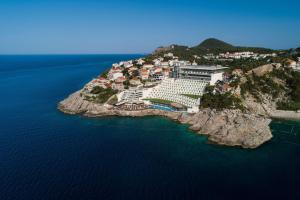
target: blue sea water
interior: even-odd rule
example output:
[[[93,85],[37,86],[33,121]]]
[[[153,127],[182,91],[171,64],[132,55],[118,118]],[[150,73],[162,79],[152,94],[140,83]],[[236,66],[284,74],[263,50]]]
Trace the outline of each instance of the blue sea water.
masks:
[[[0,56],[0,200],[37,199],[173,199],[300,199],[300,123],[292,121],[273,121],[271,127],[274,137],[270,142],[255,150],[246,150],[219,146],[208,144],[205,136],[201,136],[189,131],[187,126],[181,125],[164,118],[156,117],[134,118],[120,118],[112,117],[96,119],[66,115],[56,110],[56,104],[71,93],[79,89],[88,81],[110,66],[114,62],[139,57],[139,55],[51,55],[47,56]]]

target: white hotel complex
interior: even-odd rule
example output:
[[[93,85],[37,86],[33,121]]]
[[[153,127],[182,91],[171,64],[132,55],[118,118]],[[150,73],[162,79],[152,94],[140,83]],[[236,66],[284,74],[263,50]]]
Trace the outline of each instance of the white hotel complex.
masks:
[[[226,67],[218,66],[195,66],[177,65],[173,67],[171,78],[166,78],[162,80],[161,84],[153,88],[146,89],[144,93],[143,98],[154,98],[166,100],[175,102],[185,106],[188,108],[188,112],[197,112],[200,104],[200,96],[202,96],[204,92],[205,88],[208,84],[213,85],[218,81],[223,79],[223,72]],[[193,97],[190,96],[193,95]]]
[[[170,68],[170,75],[166,77],[162,77],[159,84],[153,87],[147,88],[140,87],[130,88],[122,92],[118,96],[119,101],[117,105],[122,105],[126,104],[130,105],[135,104],[139,104],[143,103],[147,105],[151,105],[151,99],[158,99],[170,101],[181,105],[187,108],[187,112],[198,112],[200,103],[200,99],[203,94],[205,89],[207,85],[215,85],[217,81],[223,80],[223,72],[226,67],[218,66],[194,65],[190,65],[190,63],[185,62],[177,61]]]

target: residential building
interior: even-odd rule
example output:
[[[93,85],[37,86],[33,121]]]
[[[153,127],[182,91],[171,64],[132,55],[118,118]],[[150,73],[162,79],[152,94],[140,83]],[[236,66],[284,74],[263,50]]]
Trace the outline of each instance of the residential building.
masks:
[[[109,79],[114,81],[115,80],[119,78],[119,77],[123,77],[123,73],[119,72],[113,72],[115,73],[110,73],[108,77],[109,77]]]
[[[154,65],[150,64],[144,64],[142,68],[150,69],[154,67]]]
[[[139,70],[139,73],[142,80],[146,80],[149,79],[149,75],[150,71],[147,69],[143,68]]]
[[[160,65],[157,66],[164,68],[168,68],[169,66],[169,62],[161,62]]]
[[[146,62],[144,60],[140,58],[140,59],[137,60],[137,65],[141,65],[141,66]]]
[[[126,81],[126,77],[124,76],[120,77],[118,77],[115,81],[115,83],[122,83]]]

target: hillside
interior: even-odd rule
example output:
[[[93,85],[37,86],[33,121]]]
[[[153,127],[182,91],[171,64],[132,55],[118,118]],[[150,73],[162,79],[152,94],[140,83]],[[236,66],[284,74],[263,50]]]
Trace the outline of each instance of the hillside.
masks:
[[[180,59],[189,60],[191,61],[194,60],[194,55],[196,55],[200,56],[212,53],[213,54],[217,54],[227,52],[232,52],[251,51],[257,53],[270,53],[277,52],[274,50],[265,48],[257,47],[251,47],[235,46],[215,38],[209,38],[200,43],[199,45],[191,47],[180,45],[173,45],[165,47],[160,47],[156,49],[152,55],[160,56],[166,53],[170,52],[179,57]]]
[[[214,38],[210,38],[205,40],[197,46],[196,46],[192,48],[196,48],[194,49],[198,48],[211,50],[216,49],[230,49],[234,48],[234,46],[230,44],[220,40]]]

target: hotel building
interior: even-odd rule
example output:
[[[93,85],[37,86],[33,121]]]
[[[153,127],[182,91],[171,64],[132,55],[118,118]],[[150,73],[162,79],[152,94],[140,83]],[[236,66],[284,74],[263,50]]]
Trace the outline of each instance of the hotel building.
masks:
[[[173,67],[172,76],[173,78],[178,79],[182,79],[199,80],[204,81],[210,84],[211,85],[215,85],[216,82],[223,79],[223,78],[224,69],[226,69],[226,67],[218,66],[209,66],[199,65],[195,66],[191,65],[177,65]]]

